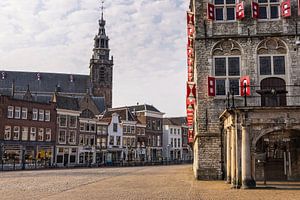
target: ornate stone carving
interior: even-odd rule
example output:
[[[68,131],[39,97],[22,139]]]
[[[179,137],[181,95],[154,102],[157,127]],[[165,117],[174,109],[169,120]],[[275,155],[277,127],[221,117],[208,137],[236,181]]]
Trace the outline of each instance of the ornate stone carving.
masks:
[[[258,45],[257,53],[260,54],[287,54],[286,44],[285,46],[284,42],[277,38],[269,38],[264,40]]]
[[[237,55],[241,55],[242,53],[240,45],[236,42],[233,40],[229,39],[227,40],[223,40],[217,43],[214,47],[212,52],[213,56],[220,56]]]

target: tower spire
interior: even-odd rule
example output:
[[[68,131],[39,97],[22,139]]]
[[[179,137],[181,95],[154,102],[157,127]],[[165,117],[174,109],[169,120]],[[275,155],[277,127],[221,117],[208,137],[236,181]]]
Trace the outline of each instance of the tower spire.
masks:
[[[101,10],[101,19],[103,22],[104,18],[103,15],[104,17],[104,0],[102,0],[101,3],[102,3]]]

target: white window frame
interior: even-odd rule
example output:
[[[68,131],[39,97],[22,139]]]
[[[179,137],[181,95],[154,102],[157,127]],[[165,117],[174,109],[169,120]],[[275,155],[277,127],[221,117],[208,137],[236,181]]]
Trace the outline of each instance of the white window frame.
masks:
[[[39,109],[39,114],[38,115],[39,121],[44,121],[45,117],[44,115],[45,113],[43,109]]]
[[[235,0],[235,3],[233,4],[228,4],[227,5],[226,0],[224,0],[224,4],[215,4],[215,0],[214,2],[215,10],[214,9],[215,16],[215,20],[213,21],[218,22],[235,22],[236,20],[236,6],[237,0]],[[234,20],[227,20],[227,8],[233,8],[234,10]],[[216,9],[218,8],[223,8],[223,20],[217,20],[216,17]]]
[[[14,106],[8,106],[7,118],[11,118],[10,119],[14,117]]]
[[[269,2],[263,3],[257,3],[259,4],[259,8],[262,7],[267,7],[267,17],[266,19],[262,19],[258,18],[259,21],[277,21],[281,19],[281,0],[278,0],[278,2],[270,2],[270,0],[266,0]],[[271,18],[271,6],[278,6],[278,18]]]
[[[38,109],[34,108],[32,110],[33,115],[32,113],[32,120],[37,121],[38,119]]]
[[[27,119],[28,113],[28,109],[26,107],[22,107],[22,111],[21,118],[23,119]]]
[[[59,130],[58,133],[58,143],[61,144],[66,144],[66,139],[67,131],[65,130]],[[64,140],[61,140],[61,136],[60,136],[62,131],[63,133],[64,131]]]
[[[21,119],[21,107],[15,107],[14,118],[17,119]]]
[[[22,132],[21,130],[22,134],[22,141],[27,141],[28,140],[28,136],[29,128],[27,127],[22,127]]]
[[[16,140],[20,140],[20,126],[14,126],[13,132],[13,136],[12,139],[18,141]],[[18,135],[17,136],[17,137],[14,136]]]
[[[46,128],[45,135],[45,141],[50,142],[52,138],[51,128]]]
[[[30,141],[36,141],[37,137],[36,139],[37,133],[36,135],[37,130],[36,127],[31,127],[30,130],[30,138],[29,136]]]
[[[242,63],[241,56],[239,55],[232,55],[228,56],[213,56],[213,73],[216,81],[219,80],[224,80],[225,78],[225,95],[217,95],[216,93],[216,96],[220,96],[220,97],[228,95],[227,94],[228,91],[229,93],[230,81],[232,79],[239,79],[240,81],[241,73],[241,67]],[[215,73],[215,58],[225,58],[226,60],[226,75],[224,76],[216,76]],[[228,59],[229,58],[239,58],[239,64],[240,62],[239,71],[239,75],[237,76],[229,76]],[[238,90],[239,92],[239,94],[234,94],[235,96],[239,96],[240,94],[240,90]],[[217,91],[217,84],[215,84],[216,86],[215,91]]]
[[[76,136],[77,132],[74,130],[69,130],[69,134],[68,143],[71,144],[76,144]],[[73,139],[73,141],[71,141],[71,136],[72,132],[74,134]]]
[[[273,76],[281,77],[285,77],[287,73],[288,69],[287,71],[287,59],[286,54],[259,54],[258,57],[258,73],[260,77],[265,77],[263,78]],[[260,57],[271,57],[271,74],[265,75],[261,75],[260,72]],[[280,56],[284,57],[285,69],[285,74],[274,74],[274,61],[273,57],[277,57],[275,56]]]
[[[38,128],[37,141],[44,141],[44,128]]]
[[[59,127],[67,127],[68,122],[68,118],[67,115],[59,115]],[[65,125],[62,125],[61,122],[61,117],[64,116],[66,120]]]
[[[45,110],[45,121],[48,122],[51,120],[51,114],[50,110]]]
[[[69,127],[72,128],[77,128],[77,116],[71,116],[67,117],[69,118]],[[70,126],[72,125],[71,122],[71,118],[75,118],[75,124],[74,125],[76,126]]]
[[[10,126],[5,126],[4,136],[4,140],[11,140],[12,136],[12,127]]]

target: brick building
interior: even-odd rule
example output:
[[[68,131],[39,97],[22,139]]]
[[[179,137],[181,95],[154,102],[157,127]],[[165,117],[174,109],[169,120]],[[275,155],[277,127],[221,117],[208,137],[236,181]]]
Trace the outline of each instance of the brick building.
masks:
[[[12,97],[0,95],[0,142],[1,146],[0,151],[0,159],[3,161],[4,167],[10,167],[14,164],[16,168],[25,168],[25,162],[26,164],[26,168],[35,167],[40,165],[45,166],[52,165],[54,161],[56,134],[56,115],[55,104],[51,103],[41,103],[32,101],[16,99],[12,98]]]
[[[188,101],[188,109],[194,110],[194,115],[188,111],[188,115],[193,116],[189,128],[195,132],[192,136],[194,149],[194,172],[196,179],[225,179],[235,187],[254,187],[256,180],[266,179],[271,180],[288,180],[299,179],[299,171],[300,167],[298,163],[299,149],[299,107],[300,103],[299,88],[300,43],[299,38],[299,0],[281,1],[259,0],[254,2],[247,0],[240,3],[234,0],[227,1],[219,0],[191,0],[188,16],[188,53],[189,79],[190,89],[188,99],[196,96],[196,101]],[[194,84],[196,92],[193,94]]]

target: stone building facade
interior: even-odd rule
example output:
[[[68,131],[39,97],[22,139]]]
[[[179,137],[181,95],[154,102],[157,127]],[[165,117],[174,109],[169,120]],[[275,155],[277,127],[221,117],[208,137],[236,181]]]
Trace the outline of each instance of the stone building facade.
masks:
[[[289,108],[300,104],[300,98],[296,96],[299,92],[299,67],[300,61],[299,30],[298,4],[297,0],[291,0],[288,10],[292,12],[290,16],[286,16],[281,1],[260,0],[255,4],[248,0],[244,1],[242,7],[237,6],[238,1],[206,0],[190,0],[190,10],[194,15],[195,25],[194,42],[194,71],[197,90],[196,113],[194,119],[195,134],[193,143],[194,147],[194,174],[197,179],[222,179],[229,175],[226,162],[228,158],[226,151],[227,139],[225,135],[224,118],[220,118],[221,114],[230,107],[237,110],[241,107],[255,107],[255,111],[263,107],[268,107],[261,116],[267,118],[266,113],[272,113],[280,118],[283,113],[289,113]],[[238,157],[242,155],[242,147],[240,142],[234,147],[229,145],[230,152]],[[245,76],[249,77],[250,83],[246,81],[246,90],[242,89],[241,79]],[[275,115],[269,126],[276,127],[277,123]],[[236,12],[240,7],[244,17],[240,18]],[[242,129],[236,129],[235,135],[242,134]],[[246,102],[242,95],[243,91],[248,94]],[[256,127],[249,126],[250,134]],[[259,15],[254,14],[258,5]],[[275,110],[281,109],[281,113],[275,112],[271,108]],[[233,183],[239,186],[242,181]],[[252,178],[254,181],[256,175],[252,174]],[[283,127],[280,131],[286,131]],[[241,165],[240,161],[235,164]],[[237,116],[232,118],[238,120]],[[296,128],[292,130],[299,132]],[[229,101],[228,94],[231,96]]]

